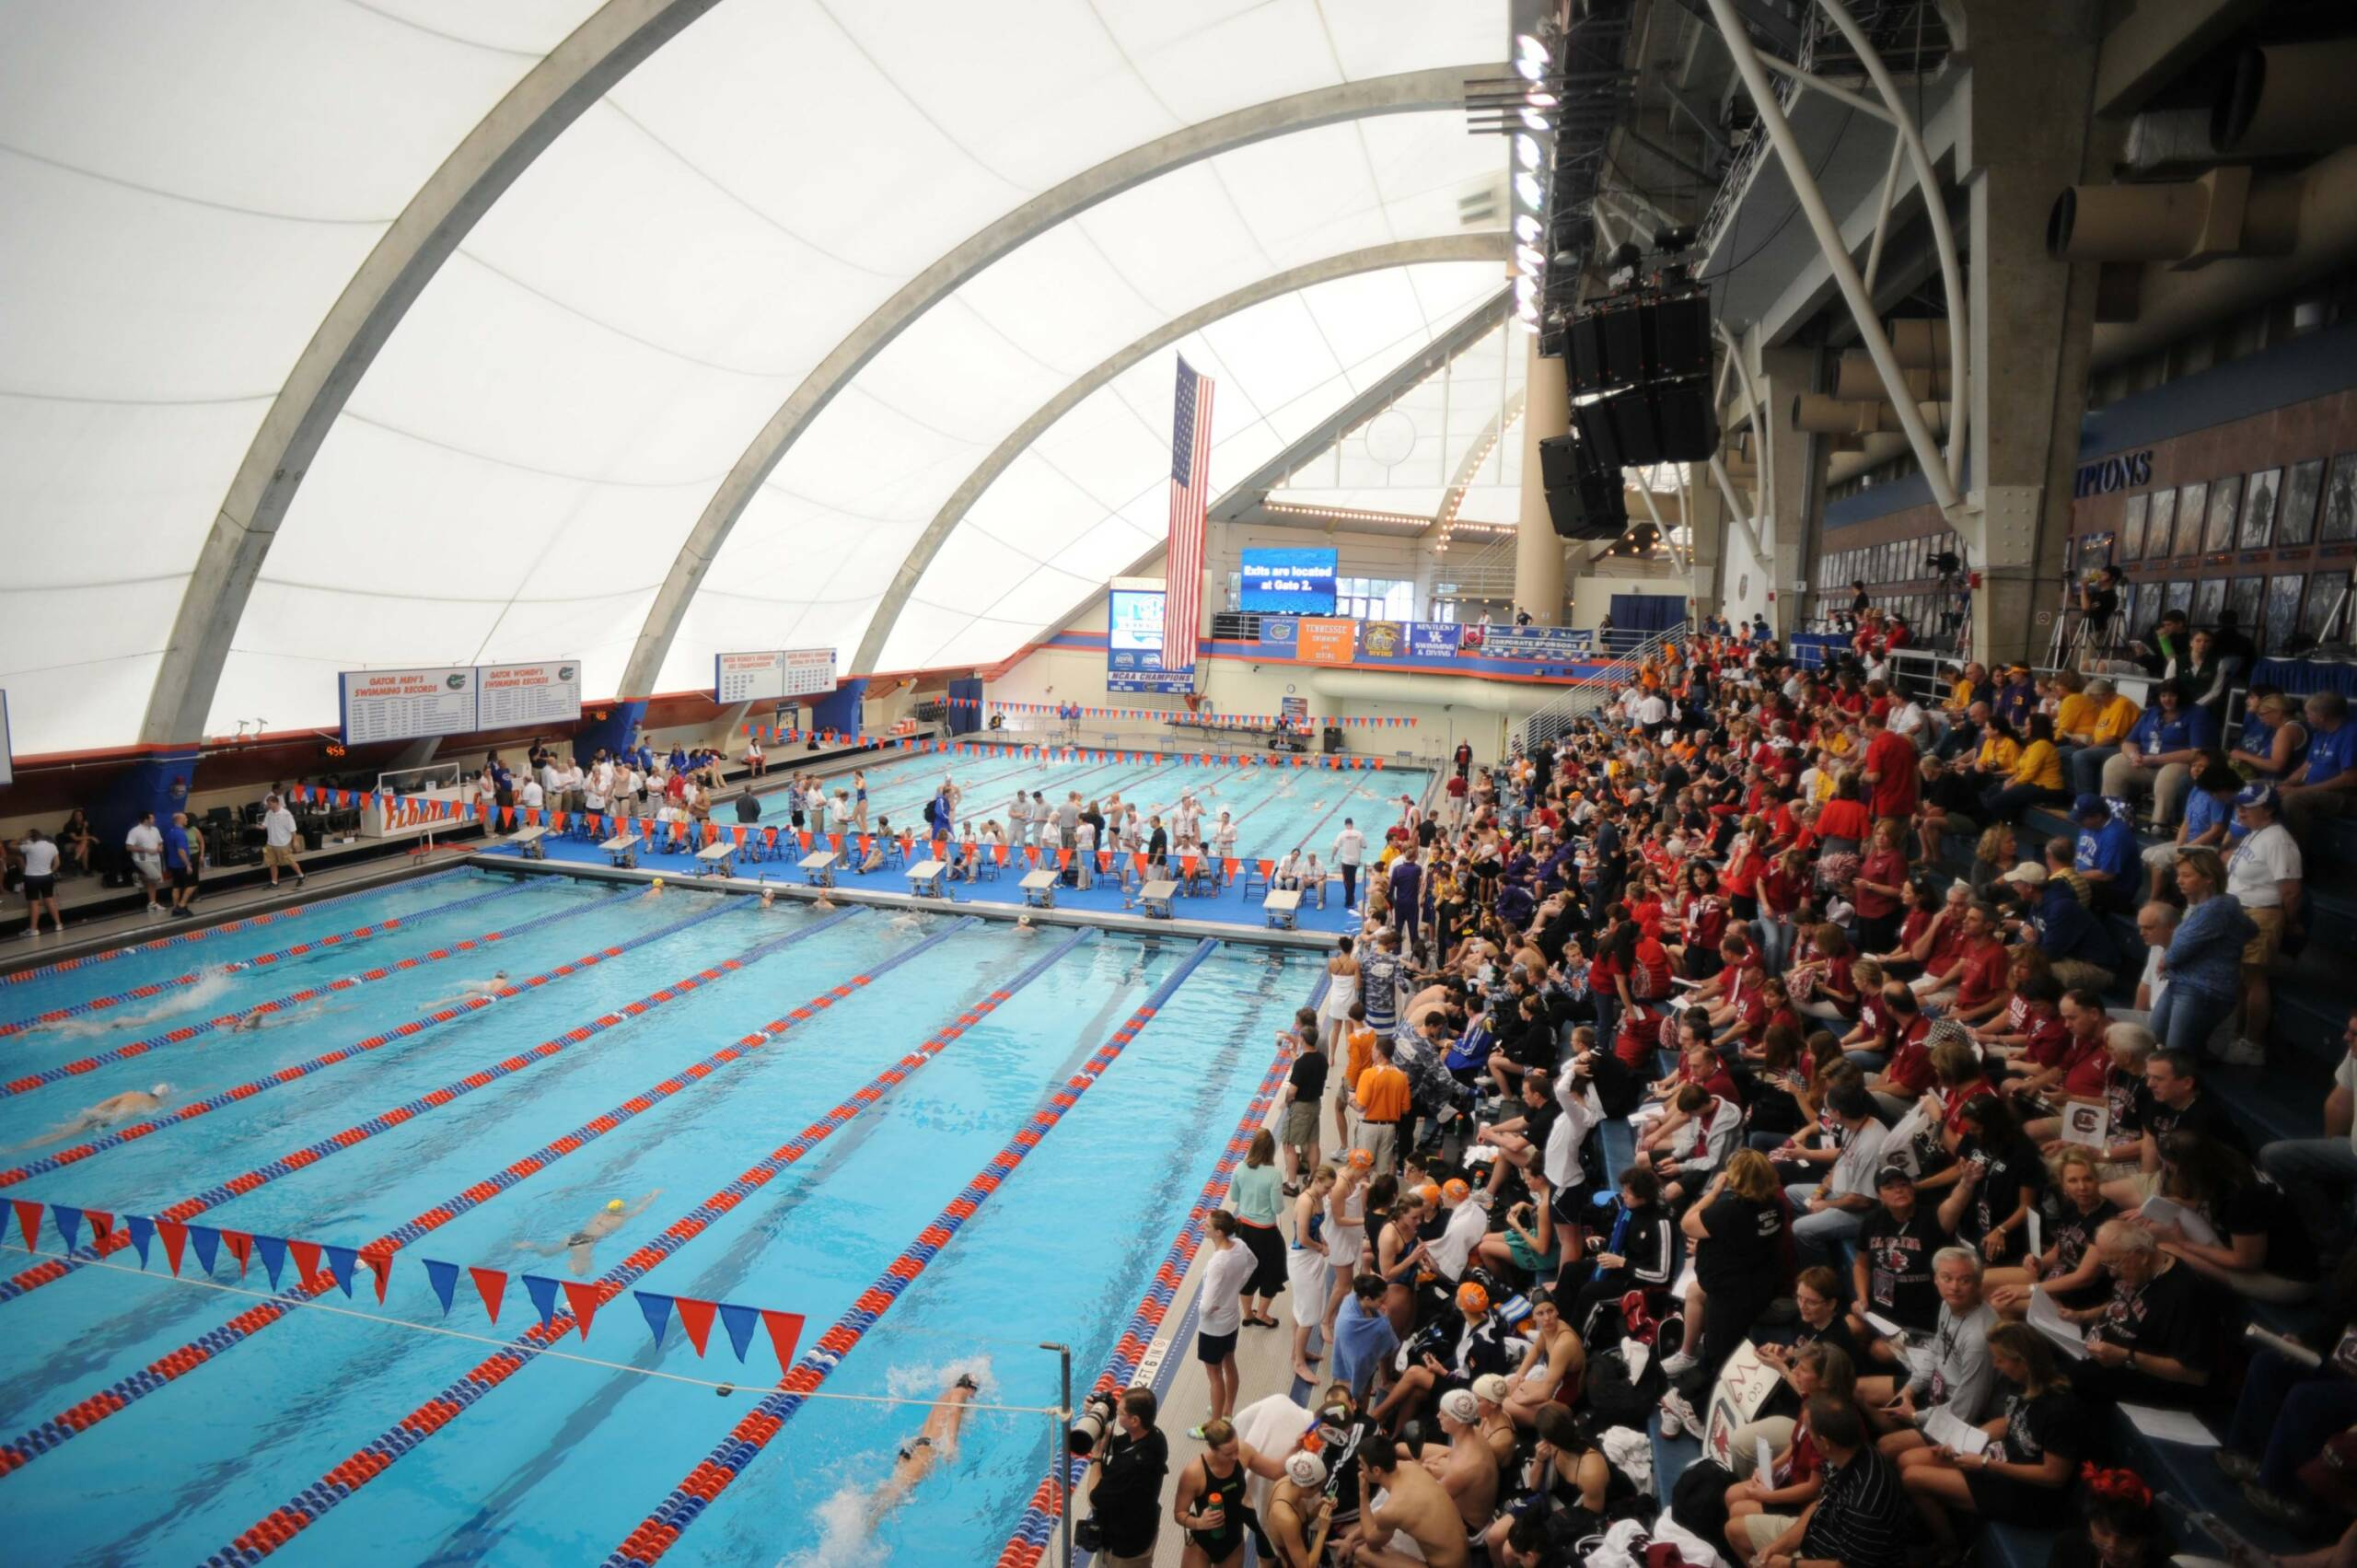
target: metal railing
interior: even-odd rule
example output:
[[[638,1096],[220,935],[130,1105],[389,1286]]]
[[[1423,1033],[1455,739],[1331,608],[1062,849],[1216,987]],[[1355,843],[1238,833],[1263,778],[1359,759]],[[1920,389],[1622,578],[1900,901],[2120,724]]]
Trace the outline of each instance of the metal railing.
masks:
[[[1544,741],[1553,741],[1569,731],[1579,719],[1589,717],[1615,700],[1620,690],[1636,678],[1637,671],[1647,661],[1683,642],[1688,633],[1688,623],[1682,621],[1672,627],[1646,637],[1592,674],[1584,685],[1576,686],[1526,717],[1522,726],[1522,743],[1527,750]]]

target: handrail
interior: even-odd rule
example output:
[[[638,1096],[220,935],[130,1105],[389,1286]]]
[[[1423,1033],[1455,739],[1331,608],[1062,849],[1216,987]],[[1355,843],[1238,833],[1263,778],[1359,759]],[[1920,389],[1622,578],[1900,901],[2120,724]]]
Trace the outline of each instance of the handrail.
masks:
[[[1613,658],[1585,679],[1585,682],[1530,714],[1523,723],[1523,743],[1527,749],[1562,735],[1578,719],[1591,715],[1612,701],[1616,692],[1645,662],[1686,639],[1689,626],[1683,621],[1643,640],[1624,655]]]

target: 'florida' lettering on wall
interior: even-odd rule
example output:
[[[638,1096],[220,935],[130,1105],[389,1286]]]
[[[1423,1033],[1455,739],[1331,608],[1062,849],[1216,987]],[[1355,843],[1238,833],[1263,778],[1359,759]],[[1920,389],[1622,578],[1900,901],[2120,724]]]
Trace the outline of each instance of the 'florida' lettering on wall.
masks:
[[[2106,459],[2082,466],[2076,470],[2074,498],[2110,494],[2151,482],[2154,451],[2147,450]]]

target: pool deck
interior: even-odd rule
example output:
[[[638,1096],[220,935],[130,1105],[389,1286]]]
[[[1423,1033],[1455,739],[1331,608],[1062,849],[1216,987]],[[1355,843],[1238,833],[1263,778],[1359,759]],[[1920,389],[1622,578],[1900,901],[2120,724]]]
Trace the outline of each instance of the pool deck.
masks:
[[[1269,927],[1257,892],[1248,900],[1233,888],[1212,896],[1177,898],[1172,919],[1146,918],[1136,906],[1134,887],[1128,897],[1108,877],[1089,890],[1059,888],[1054,910],[1026,908],[1018,866],[1010,863],[994,881],[949,883],[944,900],[914,896],[903,869],[890,866],[865,876],[845,870],[828,895],[832,901],[937,912],[950,910],[1008,922],[1027,915],[1034,924],[1088,925],[1132,934],[1248,941],[1322,950],[1330,947],[1333,936],[1359,926],[1343,910],[1339,881],[1330,886],[1324,910],[1306,896],[1295,931]],[[750,896],[772,889],[783,897],[815,900],[821,890],[806,880],[794,859],[784,857],[740,865],[735,877],[702,875],[694,855],[685,850],[641,853],[636,868],[616,867],[595,842],[551,835],[541,841],[545,859],[526,859],[515,844],[502,841],[468,857],[470,863],[489,870],[556,874],[650,885],[660,877],[668,889],[707,889]]]

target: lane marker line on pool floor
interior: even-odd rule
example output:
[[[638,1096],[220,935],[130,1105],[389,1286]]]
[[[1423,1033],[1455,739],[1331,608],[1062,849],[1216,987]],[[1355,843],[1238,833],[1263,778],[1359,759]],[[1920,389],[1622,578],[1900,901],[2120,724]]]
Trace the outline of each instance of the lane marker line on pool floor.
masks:
[[[210,1564],[253,1564],[278,1549],[574,1330],[575,1316],[568,1309],[528,1330],[283,1504],[208,1559]],[[803,1131],[794,1141],[780,1146],[591,1283],[599,1307],[608,1304],[730,1211],[847,1125],[938,1056],[955,1040],[1097,933],[1084,927],[964,1011]],[[787,1027],[804,1014],[799,1010],[774,1027]],[[963,929],[980,917],[968,917],[952,930]]]
[[[606,1568],[654,1564],[760,1453],[923,1271],[1116,1060],[1221,943],[1207,937],[1152,992],[1142,1005],[1062,1086],[1042,1099],[1024,1126],[885,1270],[782,1380],[605,1560]]]
[[[854,981],[844,982],[779,1019],[592,1120],[356,1250],[382,1278],[394,1252],[504,1192],[789,1028],[861,987]],[[14,1473],[45,1452],[289,1316],[297,1306],[337,1286],[332,1272],[323,1269],[262,1305],[249,1310],[0,1446],[0,1478]],[[591,1036],[699,989],[703,984],[853,917],[859,911],[848,911],[759,945],[724,963],[620,1008],[475,1077],[486,1083]],[[968,923],[963,922],[925,938],[866,972],[871,979]],[[379,1117],[362,1138],[407,1119]],[[18,1279],[66,1265],[44,1264]],[[127,1226],[110,1234],[127,1246]],[[164,1218],[176,1218],[186,1203],[165,1212]],[[682,925],[712,918],[716,910]],[[470,1079],[462,1093],[482,1086]]]
[[[1250,1099],[1219,1159],[1091,1389],[1118,1394],[1136,1382],[1200,1249],[1210,1213],[1224,1203],[1235,1170],[1248,1152],[1253,1136],[1264,1125],[1294,1060],[1294,1052],[1281,1050]],[[996,1568],[1036,1568],[1051,1541],[1068,1487],[1076,1486],[1087,1467],[1087,1458],[1066,1455],[1067,1466],[1061,1483],[1052,1467],[1031,1498],[1020,1520],[996,1559]],[[1321,1003],[1329,982],[1322,977],[1311,993],[1309,1006]],[[1144,1381],[1155,1382],[1155,1373],[1147,1372]]]
[[[178,1026],[167,1031],[0,1084],[0,1099],[20,1097],[118,1063],[142,1056],[164,1046],[181,1044],[231,1026],[255,1011],[278,1012],[378,981],[522,935],[529,932],[608,907],[629,893],[623,892],[551,912],[516,925],[436,947],[354,973],[340,975],[279,997],[240,1005],[215,1017]],[[0,1187],[9,1184],[7,1177],[0,1177]],[[506,889],[486,897],[505,896]]]
[[[273,911],[268,911],[194,930],[180,932],[135,944],[109,949],[0,976],[0,987],[10,986],[129,957],[204,940],[319,912],[357,899],[382,897],[389,889],[385,884],[377,885]],[[393,885],[403,889],[468,874],[469,867],[459,866]]]
[[[0,1190],[60,1169],[158,1133],[245,1100],[324,1071],[404,1040],[413,1040],[427,1030],[470,1017],[493,1005],[575,976],[635,948],[711,919],[725,911],[705,911],[686,920],[677,920],[613,947],[603,947],[543,972],[508,981],[496,990],[468,997],[375,1035],[290,1064],[201,1098],[196,1098],[168,1115],[130,1125],[36,1160],[0,1170]],[[511,932],[494,932],[450,948],[450,953],[522,935],[532,929],[581,915],[633,895],[626,889],[614,896],[573,911],[563,911],[514,927]],[[9,1290],[10,1283],[0,1283],[0,1302],[7,1302],[19,1293]],[[164,1219],[180,1219],[168,1212]]]
[[[506,898],[525,891],[530,884],[520,882],[507,888],[497,888],[447,903],[392,916],[347,931],[331,934],[281,949],[216,966],[203,967],[174,977],[0,1024],[0,1040],[41,1029],[46,1026],[96,1014],[194,984],[211,975],[229,975],[291,961],[312,953],[336,947],[390,932],[411,928],[425,921],[495,899]]]

